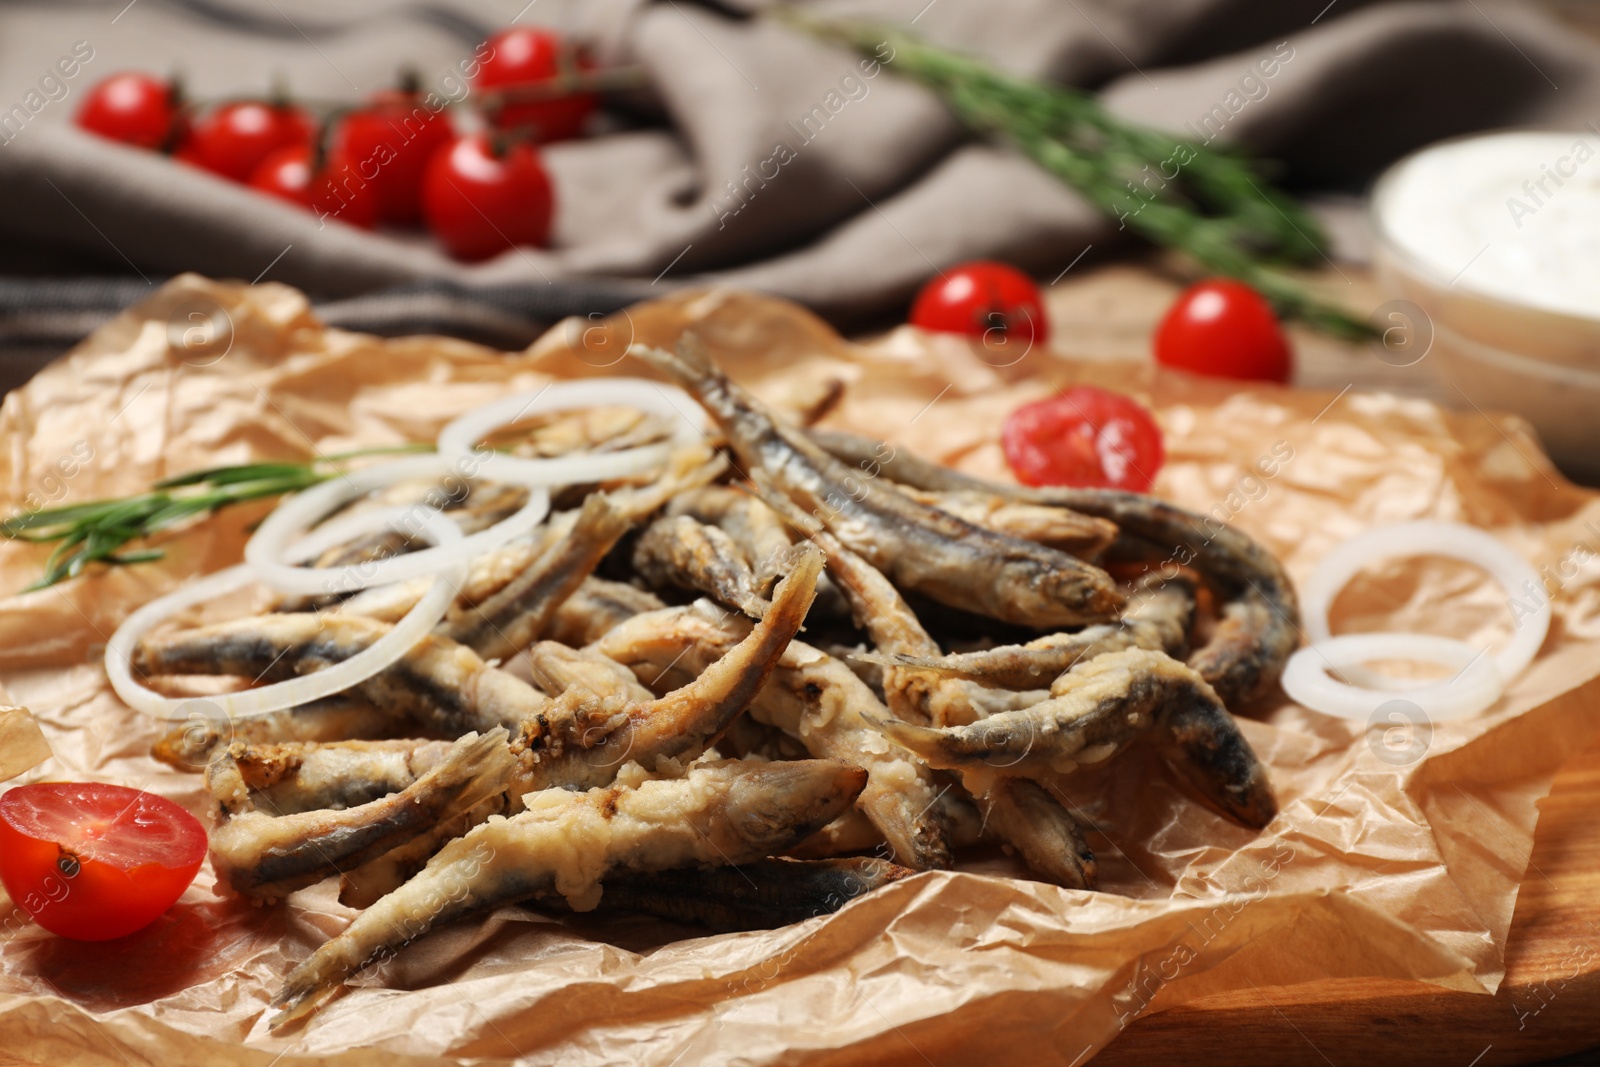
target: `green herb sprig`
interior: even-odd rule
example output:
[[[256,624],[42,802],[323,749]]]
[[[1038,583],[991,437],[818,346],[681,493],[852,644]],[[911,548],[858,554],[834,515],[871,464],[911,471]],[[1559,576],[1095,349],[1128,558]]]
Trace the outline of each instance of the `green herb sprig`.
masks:
[[[0,537],[36,543],[58,543],[46,562],[44,574],[23,591],[42,589],[76,576],[94,562],[116,565],[153,561],[164,557],[160,549],[123,550],[131,543],[175,527],[196,516],[210,514],[234,504],[297,492],[343,473],[342,463],[361,456],[433,450],[431,445],[408,445],[357,450],[326,457],[308,463],[268,462],[217,467],[176,476],[155,483],[150,491],[132,496],[27,512],[0,522]]]
[[[1007,75],[971,57],[934,47],[901,30],[872,24],[819,20],[783,6],[779,16],[815,35],[849,45],[937,91],[954,113],[975,133],[1003,135],[1105,213],[1154,243],[1186,254],[1209,271],[1235,277],[1255,287],[1281,312],[1338,337],[1357,341],[1373,336],[1372,326],[1311,295],[1282,267],[1308,264],[1325,255],[1326,239],[1314,218],[1292,197],[1269,184],[1243,155],[1209,148],[1114,117],[1090,93]]]

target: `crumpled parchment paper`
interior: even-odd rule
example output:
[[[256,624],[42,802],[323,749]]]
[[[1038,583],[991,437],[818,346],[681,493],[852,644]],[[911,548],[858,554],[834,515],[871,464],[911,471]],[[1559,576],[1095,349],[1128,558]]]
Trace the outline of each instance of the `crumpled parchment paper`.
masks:
[[[297,291],[181,277],[6,398],[0,414],[0,492],[5,512],[140,491],[157,478],[205,466],[431,438],[452,415],[552,377],[642,372],[622,355],[629,341],[668,344],[690,324],[731,372],[773,403],[801,408],[841,383],[844,397],[828,419],[982,475],[1005,477],[997,430],[1009,409],[1070,382],[1093,382],[1138,394],[1157,412],[1170,455],[1155,492],[1243,528],[1275,550],[1299,579],[1338,541],[1377,523],[1428,517],[1483,526],[1541,567],[1556,619],[1538,660],[1484,717],[1405,730],[1327,718],[1272,696],[1247,711],[1243,729],[1270,769],[1283,814],[1256,836],[1191,803],[1157,764],[1136,750],[1062,787],[1089,820],[1104,892],[1075,892],[1021,879],[1004,858],[897,882],[825,917],[777,931],[718,936],[625,915],[549,916],[518,907],[437,931],[369,973],[301,1029],[268,1035],[264,1008],[285,971],[353,917],[325,883],[268,910],[214,895],[209,867],[167,917],[122,942],[80,945],[48,936],[7,900],[0,949],[0,1026],[7,1053],[35,1062],[261,1064],[974,1062],[1081,1063],[1138,1015],[1216,990],[1338,976],[1387,976],[1491,992],[1503,976],[1503,947],[1538,812],[1556,767],[1593,734],[1600,667],[1600,497],[1562,481],[1523,424],[1389,396],[1234,386],[1126,366],[1076,362],[1059,351],[996,354],[908,329],[853,347],[797,306],[734,291],[681,294],[602,320],[564,322],[526,353],[510,357],[438,337],[384,340],[322,328]],[[0,682],[39,719],[55,757],[17,780],[100,778],[158,791],[204,814],[199,775],[164,768],[146,754],[166,725],[126,709],[109,691],[100,662],[104,642],[128,610],[196,575],[234,562],[263,505],[231,511],[164,539],[166,561],[95,573],[49,590],[15,594],[39,573],[46,549],[0,543]],[[1415,558],[1374,567],[1336,601],[1334,628],[1424,630],[1489,643],[1513,625],[1506,593],[1470,566]]]

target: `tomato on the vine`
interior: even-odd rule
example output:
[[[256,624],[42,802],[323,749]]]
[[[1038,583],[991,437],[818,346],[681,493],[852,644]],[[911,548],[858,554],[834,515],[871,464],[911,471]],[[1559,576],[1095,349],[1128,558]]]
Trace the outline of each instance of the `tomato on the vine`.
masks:
[[[517,245],[541,245],[548,237],[553,209],[553,190],[534,146],[525,142],[501,146],[493,135],[480,134],[458,138],[433,156],[426,170],[423,187],[423,212],[430,229],[455,258],[471,261],[484,259]]]
[[[915,299],[909,318],[910,324],[929,331],[957,333],[980,338],[987,349],[1008,352],[1014,343],[1018,359],[1035,343],[1046,344],[1050,331],[1039,288],[1030,277],[1014,267],[991,261],[975,261],[954,266],[925,285]]]
[[[423,94],[403,89],[377,92],[365,106],[344,116],[336,128],[330,156],[337,155],[348,161],[371,184],[380,220],[413,225],[421,220],[421,192],[425,168],[434,153],[452,140],[453,133],[448,114],[425,107]]]
[[[1165,459],[1161,432],[1148,410],[1127,396],[1087,385],[1069,388],[1058,396],[1021,406],[1008,417],[1002,431],[1002,446],[1009,465],[1021,483],[1036,486],[1062,485],[1147,491]]]
[[[331,152],[318,168],[314,151],[309,144],[281,148],[268,156],[250,179],[251,188],[294,204],[314,213],[320,218],[329,217],[363,229],[372,229],[378,218],[378,203],[372,186],[339,154]]]
[[[0,879],[10,897],[43,927],[59,935],[80,940],[105,940],[130,934],[152,922],[174,904],[193,879],[207,851],[207,837],[202,824],[180,806],[166,798],[127,787],[106,784],[51,782],[15,787],[0,796]]]
[[[523,89],[551,82],[564,75],[592,70],[593,64],[554,32],[530,27],[511,27],[488,39],[489,56],[481,65],[474,87],[480,91]],[[576,137],[588,117],[595,109],[599,98],[592,92],[579,92],[544,100],[518,102],[508,101],[489,116],[494,127],[508,131],[530,128],[538,141],[546,143]]]
[[[280,149],[310,143],[316,131],[316,124],[304,111],[291,105],[247,101],[223,104],[199,119],[177,153],[184,160],[235,181],[247,182],[269,154]]]
[[[1154,358],[1163,365],[1205,375],[1244,380],[1288,381],[1293,370],[1289,343],[1269,303],[1255,289],[1237,280],[1211,279],[1192,286],[1180,295],[1156,330],[1154,337]]]
[[[157,150],[174,144],[183,134],[183,114],[179,95],[168,81],[144,73],[124,71],[95,84],[76,114],[76,124],[103,137],[144,149]]]

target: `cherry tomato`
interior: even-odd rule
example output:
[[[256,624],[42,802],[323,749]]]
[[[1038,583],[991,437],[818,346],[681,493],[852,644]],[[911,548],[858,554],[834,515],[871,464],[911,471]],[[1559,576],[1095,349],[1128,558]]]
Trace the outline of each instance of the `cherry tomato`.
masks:
[[[1293,367],[1288,341],[1268,302],[1255,290],[1242,282],[1215,278],[1192,286],[1181,294],[1158,327],[1154,337],[1155,358],[1160,364],[1201,374],[1234,379],[1288,382]]]
[[[300,206],[322,218],[331,217],[350,225],[365,229],[372,229],[378,217],[378,204],[373,185],[358,174],[356,169],[336,153],[330,153],[319,171],[314,168],[313,149],[309,144],[281,148],[268,156],[250,179],[251,188]]]
[[[909,322],[925,330],[956,333],[981,338],[985,349],[1021,357],[1036,343],[1048,342],[1049,328],[1039,289],[1030,277],[1013,267],[992,261],[975,261],[955,266],[924,286],[913,303]]]
[[[90,91],[76,115],[76,124],[103,137],[145,149],[157,150],[176,142],[182,135],[184,126],[182,110],[178,95],[167,81],[142,73],[125,71],[100,82]]]
[[[571,48],[555,32],[529,27],[512,27],[491,37],[486,45],[492,52],[482,65],[474,86],[481,91],[525,88],[549,81],[564,73],[593,70],[592,62]],[[576,93],[555,99],[506,104],[491,115],[491,121],[497,129],[510,130],[531,127],[536,140],[545,143],[577,137],[584,122],[598,105],[595,93]]]
[[[256,102],[237,102],[222,105],[200,118],[178,153],[180,158],[235,181],[247,182],[269,154],[279,149],[310,142],[315,133],[315,124],[307,114],[296,107]]]
[[[345,116],[336,130],[331,155],[340,155],[371,183],[380,220],[411,225],[421,221],[421,192],[424,172],[433,153],[453,139],[450,120],[443,111],[431,111],[425,105],[422,93],[388,90],[375,95],[366,106]]]
[[[540,245],[547,239],[553,208],[553,191],[535,147],[525,142],[513,144],[498,154],[489,136],[481,134],[459,138],[433,156],[424,175],[423,212],[430,229],[455,258],[471,261],[484,259],[516,245]]]
[[[1002,430],[1002,446],[1010,467],[1022,483],[1035,486],[1056,485],[1112,488],[1146,492],[1165,459],[1161,431],[1148,411],[1129,397],[1092,386],[1075,386],[1052,398],[1020,406],[1008,418]]]
[[[207,851],[206,831],[192,815],[170,800],[131,788],[107,784],[54,782],[19,786],[0,795],[0,879],[11,898],[45,928],[64,937],[92,941],[123,937],[151,923],[173,904],[192,881]]]

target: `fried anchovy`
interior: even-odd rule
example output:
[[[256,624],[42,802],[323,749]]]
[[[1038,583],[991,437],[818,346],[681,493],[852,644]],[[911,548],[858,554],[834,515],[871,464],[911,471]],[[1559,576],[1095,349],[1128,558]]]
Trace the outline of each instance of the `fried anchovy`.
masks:
[[[1021,817],[1016,794],[1000,776],[986,771],[963,771],[962,781],[984,809],[1002,813],[991,827],[1022,854],[1036,873],[1070,888],[1093,888],[1096,871],[1091,852],[1072,816],[1045,792],[1027,795],[1027,817]],[[828,564],[851,603],[858,620],[881,653],[926,658],[939,655],[939,647],[885,575],[845,547],[827,531],[814,531],[812,535],[828,555]],[[937,672],[901,667],[885,667],[883,672],[888,708],[898,720],[944,723],[970,721],[978,716],[975,683]],[[794,522],[802,519],[788,503],[772,497],[771,503]],[[1019,817],[1005,817],[1016,809]]]
[[[986,527],[1021,539],[1041,543],[1087,560],[1097,559],[1101,552],[1116,539],[1118,531],[1114,523],[1064,508],[1023,503],[998,495],[969,490],[957,491],[928,491],[904,487],[899,490],[919,502],[949,513],[975,525]]]
[[[912,500],[890,486],[878,484],[828,455],[801,432],[776,423],[763,406],[714,366],[687,336],[675,356],[658,349],[634,348],[634,353],[694,394],[722,428],[753,479],[759,472],[803,510],[815,516],[846,544],[885,571],[898,584],[950,605],[1020,624],[1050,627],[1111,621],[1119,613],[1123,600],[1111,578],[1103,571],[1063,552],[988,530]]]
[[[550,624],[548,637],[570,647],[581,647],[597,640],[612,628],[635,615],[663,608],[667,605],[655,594],[628,584],[590,576],[584,581],[573,594],[559,606]]]
[[[1073,632],[1052,634],[1021,645],[1006,645],[980,651],[930,657],[866,655],[861,658],[889,666],[915,667],[945,672],[991,686],[1018,689],[1046,685],[1078,663],[1106,652],[1135,648],[1157,649],[1179,658],[1187,652],[1187,637],[1195,609],[1193,584],[1182,576],[1168,581],[1153,575],[1137,582],[1127,610],[1119,623],[1097,625]]]
[[[701,864],[746,864],[784,851],[844,811],[865,784],[866,774],[857,767],[833,761],[813,760],[790,763],[719,762],[695,765],[680,779],[646,781],[633,788],[614,787],[578,792],[547,790],[530,799],[529,808],[511,817],[491,819],[443,848],[417,876],[360,914],[342,933],[328,941],[292,972],[274,1002],[274,1028],[308,1014],[341,980],[378,956],[393,952],[440,924],[476,911],[555,890],[578,911],[597,906],[604,877],[625,872],[647,872]]]
[[[640,683],[628,667],[596,651],[569,647],[554,641],[541,641],[528,651],[532,674],[539,687],[547,692],[562,693],[571,688],[578,687],[587,697],[603,700],[618,700],[634,704],[649,702],[654,699],[654,694]]]
[[[560,603],[570,596],[630,527],[629,517],[600,492],[587,497],[570,534],[551,546],[525,571],[483,602],[468,606],[456,605],[434,631],[469,647],[488,658],[507,658],[527,647],[544,632]]]
[[[390,625],[367,618],[296,613],[243,618],[143,640],[132,656],[135,669],[145,674],[230,674],[256,679],[274,680],[311,672],[353,656],[390,631]],[[395,663],[352,689],[372,706],[412,719],[452,739],[472,730],[484,732],[503,725],[514,728],[548,708],[550,698],[510,674],[488,665],[473,650],[434,635],[423,639]]]
[[[348,739],[379,739],[396,734],[395,716],[364,703],[337,696],[280,711],[232,717],[206,715],[202,709],[208,705],[199,697],[187,721],[174,726],[151,747],[153,757],[181,771],[203,768],[232,742],[263,743],[301,741],[334,741]]]
[[[1109,489],[1033,488],[988,482],[934,464],[865,437],[833,431],[814,431],[811,438],[842,462],[874,462],[888,479],[923,490],[989,492],[1022,502],[1064,507],[1113,521],[1123,534],[1110,551],[1144,556],[1143,548],[1151,543],[1167,554],[1164,564],[1172,574],[1183,565],[1193,565],[1224,594],[1219,607],[1220,620],[1208,641],[1187,659],[1230,705],[1250,698],[1274,682],[1298,641],[1298,607],[1294,589],[1280,563],[1266,550],[1235,528],[1145,495]]]
[[[634,569],[650,586],[696,590],[754,618],[762,618],[770,603],[756,591],[756,578],[742,552],[730,536],[715,526],[707,525],[687,515],[661,517],[650,525],[636,543],[633,558]]]
[[[588,685],[568,687],[543,715],[525,723],[512,748],[519,766],[502,810],[516,811],[524,794],[550,787],[584,788],[609,784],[628,760],[653,769],[663,760],[689,761],[701,755],[749,705],[769,677],[807,613],[822,564],[821,553],[810,545],[794,551],[794,567],[778,588],[768,615],[685,685],[654,699],[634,681],[588,673]],[[351,880],[350,899],[370,898],[375,891],[391,889],[431,852],[428,843],[418,842],[392,861],[380,860]],[[429,838],[435,850],[449,837],[435,833]],[[483,818],[501,809],[488,805],[475,814]],[[571,669],[576,660],[569,659],[563,669]],[[591,666],[602,658],[595,652]]]
[[[1192,669],[1158,651],[1132,649],[1104,654],[1079,665],[1056,681],[1051,699],[1026,710],[995,715],[973,725],[943,728],[923,727],[890,719],[878,720],[887,733],[938,767],[1001,770],[1006,774],[1040,778],[1104,762],[1141,735],[1153,731],[1171,763],[1209,805],[1244,825],[1260,829],[1276,815],[1276,805],[1265,771],[1213,689]]]
[[[915,872],[882,859],[858,858],[806,861],[777,858],[731,867],[693,868],[609,877],[604,881],[601,910],[626,910],[722,932],[773,929],[837,911],[852,901]]]
[[[869,777],[858,803],[889,844],[897,861],[916,870],[949,867],[952,861],[949,836],[934,802],[938,792],[927,768],[881,736],[868,718],[885,710],[874,694],[841,662],[797,641],[789,644],[771,679],[750,706],[752,716],[799,739],[813,756],[846,760],[867,769]],[[692,606],[635,617],[612,631],[595,646],[609,657],[636,667],[674,668],[694,675],[720,656],[749,630],[749,622],[738,616],[715,617]]]
[[[400,792],[344,811],[317,810],[279,816],[252,810],[225,820],[210,833],[211,857],[220,879],[245,896],[270,900],[319,881],[341,866],[355,866],[407,840],[440,821],[466,811],[506,788],[516,770],[504,729],[482,735],[470,734],[460,739],[439,764]]]
[[[231,816],[258,809],[275,816],[356,807],[407,788],[445,759],[453,747],[450,742],[417,740],[347,741],[326,742],[293,742],[253,744],[235,741],[206,770],[206,785],[224,815]]]

